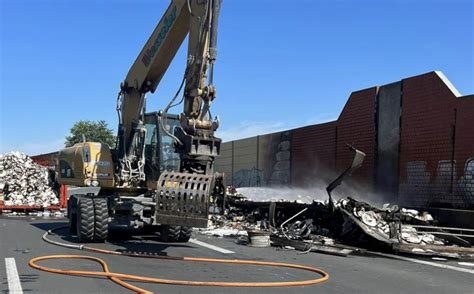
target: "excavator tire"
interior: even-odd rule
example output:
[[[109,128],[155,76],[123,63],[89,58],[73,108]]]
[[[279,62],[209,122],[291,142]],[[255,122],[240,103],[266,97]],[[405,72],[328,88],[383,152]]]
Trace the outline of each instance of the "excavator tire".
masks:
[[[94,210],[94,242],[105,242],[108,236],[109,223],[108,204],[106,198],[93,198]]]
[[[75,195],[71,195],[68,200],[67,206],[68,204],[68,206],[67,210],[69,222],[69,231],[71,235],[77,235],[77,199]]]
[[[93,241],[94,237],[94,206],[92,198],[83,197],[79,197],[77,207],[77,216],[76,220],[77,228],[77,236],[81,242],[89,242]]]
[[[161,228],[161,238],[160,236],[161,241],[166,242],[178,242],[180,237],[181,230],[181,226],[174,226],[166,225],[162,225]]]
[[[181,226],[180,235],[178,239],[178,242],[188,242],[191,237],[192,233],[192,229],[191,227]]]

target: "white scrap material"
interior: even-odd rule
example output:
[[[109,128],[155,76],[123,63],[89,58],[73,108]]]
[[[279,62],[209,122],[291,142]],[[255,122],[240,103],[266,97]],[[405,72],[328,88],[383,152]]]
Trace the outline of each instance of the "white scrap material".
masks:
[[[64,217],[64,213],[60,211],[56,211],[55,213],[54,211],[54,216],[57,217]]]
[[[377,226],[377,217],[374,211],[369,211],[360,213],[359,212],[362,222],[369,226],[373,227]]]
[[[402,208],[401,211],[402,214],[407,215],[420,220],[425,221],[432,221],[434,220],[431,214],[427,212],[420,213],[419,211],[412,209],[408,209]]]
[[[420,248],[414,248],[413,247],[412,252],[417,253],[425,253],[426,251]]]
[[[200,231],[201,234],[214,236],[221,237],[241,236],[247,236],[247,232],[245,230],[241,230],[230,228],[222,227],[224,228],[219,228],[207,230],[204,230]]]
[[[19,205],[48,207],[59,203],[59,199],[50,186],[48,175],[48,169],[33,162],[31,158],[22,153],[14,151],[6,154],[0,154],[0,186],[4,193],[4,206],[14,206]]]
[[[402,232],[401,236],[403,240],[409,243],[416,244],[417,244],[421,243],[422,239],[417,233],[408,233]]]
[[[314,201],[323,202],[327,198],[325,190],[319,190],[313,189],[311,190],[294,188],[282,187],[274,188],[276,187],[241,187],[236,189],[237,193],[241,194],[247,200],[255,202],[296,202],[302,204],[310,204]]]

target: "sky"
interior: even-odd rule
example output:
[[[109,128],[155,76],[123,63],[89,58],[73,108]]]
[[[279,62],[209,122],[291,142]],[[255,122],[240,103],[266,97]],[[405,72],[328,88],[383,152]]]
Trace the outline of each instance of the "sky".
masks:
[[[441,70],[463,95],[474,94],[474,1],[470,0],[299,0],[224,0],[219,21],[218,52],[214,81],[218,94],[211,113],[219,115],[221,123],[218,133],[225,141],[333,120],[337,118],[351,92],[435,70]],[[116,98],[120,84],[168,5],[170,1],[132,0],[75,0],[0,0],[0,153],[18,150],[32,155],[60,150],[74,122],[81,120],[105,120],[114,131],[117,127]],[[155,93],[147,97],[147,111],[155,111],[163,108],[176,92],[184,71],[186,56],[186,45],[178,53]]]

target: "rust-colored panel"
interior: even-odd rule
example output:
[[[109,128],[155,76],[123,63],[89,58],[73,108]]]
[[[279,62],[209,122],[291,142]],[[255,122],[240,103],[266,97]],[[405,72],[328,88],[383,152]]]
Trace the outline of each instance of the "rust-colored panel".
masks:
[[[293,130],[292,143],[292,166],[291,170],[292,184],[296,186],[310,186],[320,180],[329,180],[334,173],[335,161],[336,139],[336,133],[337,121],[327,123],[309,126]]]
[[[469,113],[469,102],[463,104],[466,98],[458,97],[452,90],[452,86],[447,84],[445,77],[436,72],[432,72],[403,80],[400,156],[400,200],[404,205],[442,207],[461,207],[464,203],[462,197],[463,192],[458,189],[459,172],[463,171],[466,160],[469,156],[469,151],[465,152],[464,146],[469,146],[469,135],[464,132],[473,133],[472,120],[473,115]],[[470,151],[472,157],[474,151]]]
[[[34,162],[45,167],[47,167],[50,169],[54,170],[57,164],[58,157],[59,153],[58,152],[54,152],[52,153],[43,154],[32,156],[31,157],[31,158],[33,161]]]
[[[367,154],[363,164],[352,176],[353,179],[369,188],[373,188],[374,176],[374,156],[376,144],[375,123],[375,106],[377,91],[377,87],[366,89],[351,93],[351,94],[345,106],[338,119],[337,140],[336,151],[336,171],[341,172],[351,164],[353,155],[345,144],[352,144],[358,149]]]

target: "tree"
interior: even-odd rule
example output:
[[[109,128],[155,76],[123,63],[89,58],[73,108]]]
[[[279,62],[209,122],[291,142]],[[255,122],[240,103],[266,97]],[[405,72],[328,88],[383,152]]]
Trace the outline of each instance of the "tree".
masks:
[[[65,138],[65,146],[68,147],[72,146],[77,143],[82,142],[82,136],[84,135],[87,141],[92,142],[98,142],[106,144],[111,148],[115,147],[116,138],[106,122],[104,120],[98,121],[81,120],[81,121],[76,122],[70,130],[70,135]]]

